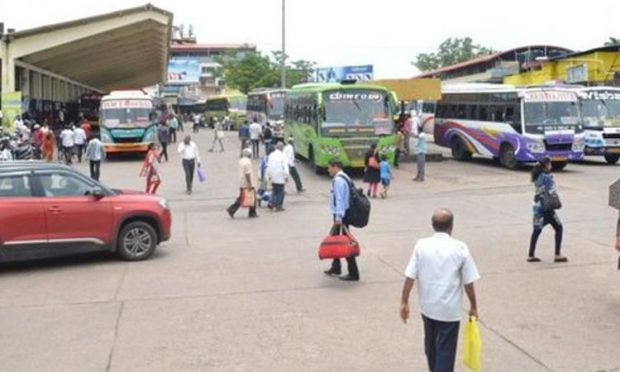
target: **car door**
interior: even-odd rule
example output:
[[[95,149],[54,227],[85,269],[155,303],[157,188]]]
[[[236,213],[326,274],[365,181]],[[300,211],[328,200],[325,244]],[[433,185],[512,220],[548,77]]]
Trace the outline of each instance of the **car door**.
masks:
[[[31,173],[27,171],[0,174],[0,249],[2,249],[2,256],[8,256],[19,255],[31,249],[45,248],[47,242],[46,219],[42,202],[33,196]]]
[[[93,181],[73,172],[62,170],[50,170],[35,173],[44,197],[44,206],[47,224],[49,243],[56,246],[98,247],[107,244],[111,241],[112,229],[112,214],[111,201],[109,197],[98,198],[88,194],[99,185]]]

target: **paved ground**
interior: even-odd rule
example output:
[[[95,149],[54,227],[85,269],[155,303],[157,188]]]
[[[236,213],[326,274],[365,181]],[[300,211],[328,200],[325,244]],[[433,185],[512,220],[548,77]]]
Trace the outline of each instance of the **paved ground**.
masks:
[[[163,168],[165,177],[161,192],[172,201],[174,221],[172,240],[162,245],[150,261],[128,264],[107,255],[103,255],[0,266],[0,369],[7,371],[381,371],[425,371],[421,322],[416,315],[406,327],[397,317],[403,271],[416,239],[431,234],[430,216],[434,208],[446,205],[456,214],[456,237],[468,243],[482,274],[478,289],[486,371],[620,371],[620,273],[616,269],[617,256],[611,247],[615,234],[616,213],[606,206],[608,184],[618,177],[620,168],[596,161],[581,165],[572,165],[555,177],[565,206],[560,213],[565,225],[565,250],[571,262],[564,265],[552,263],[553,230],[546,230],[539,243],[540,264],[527,264],[525,259],[531,226],[530,207],[533,189],[528,179],[528,170],[509,172],[484,159],[465,164],[450,160],[428,164],[427,183],[412,183],[412,164],[405,164],[398,170],[389,199],[374,201],[371,226],[355,232],[364,246],[359,262],[362,279],[360,283],[345,283],[321,274],[328,264],[316,258],[317,244],[331,225],[326,203],[331,180],[312,174],[304,164],[299,167],[308,192],[298,195],[290,189],[285,201],[287,211],[276,214],[263,209],[259,219],[249,220],[240,212],[234,221],[223,211],[236,194],[237,144],[232,133],[226,140],[227,153],[207,153],[211,132],[197,137],[208,171],[208,183],[198,185],[193,196],[184,195],[180,162],[175,155]],[[137,159],[107,162],[102,169],[104,182],[114,187],[142,189]]]

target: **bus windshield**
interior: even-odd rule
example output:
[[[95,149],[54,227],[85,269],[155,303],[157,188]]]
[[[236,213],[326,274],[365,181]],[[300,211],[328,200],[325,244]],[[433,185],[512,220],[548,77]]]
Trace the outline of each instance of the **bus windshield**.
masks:
[[[582,110],[584,118],[584,122],[586,126],[595,127],[601,127],[605,126],[609,127],[613,126],[617,127],[620,126],[620,100],[589,99],[582,101]]]
[[[150,101],[125,100],[119,101],[110,100],[102,103],[102,108],[100,113],[103,126],[108,128],[127,127],[138,127],[143,128],[150,125],[150,115],[152,111],[152,105]]]
[[[324,93],[324,105],[325,109],[323,127],[341,127],[360,126],[375,127],[375,134],[391,134],[393,125],[390,116],[390,109],[386,92],[366,90],[342,90],[340,91],[333,91]]]
[[[226,99],[215,99],[211,100],[207,100],[206,105],[206,111],[227,111],[228,107],[228,100]]]
[[[524,109],[525,131],[532,134],[542,134],[547,131],[568,130],[573,130],[577,131],[581,130],[579,107],[576,101],[545,101],[543,102],[525,102]]]
[[[285,99],[285,95],[272,95],[268,111],[268,118],[271,120],[282,120],[284,113]]]

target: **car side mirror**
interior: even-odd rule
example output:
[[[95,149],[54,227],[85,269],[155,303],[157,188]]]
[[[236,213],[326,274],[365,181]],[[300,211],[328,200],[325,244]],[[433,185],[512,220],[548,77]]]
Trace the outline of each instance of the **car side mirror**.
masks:
[[[102,199],[105,195],[102,189],[98,188],[94,188],[90,190],[89,194],[95,198],[97,200],[98,200]]]

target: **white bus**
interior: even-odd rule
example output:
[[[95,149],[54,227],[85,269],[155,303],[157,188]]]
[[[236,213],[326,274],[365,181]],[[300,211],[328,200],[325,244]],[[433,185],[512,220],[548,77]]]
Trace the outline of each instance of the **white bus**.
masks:
[[[157,140],[157,132],[152,98],[141,90],[126,90],[124,91],[113,91],[101,99],[100,116],[100,132],[101,140],[104,144],[106,152],[110,153],[127,152],[148,152],[148,144]]]
[[[544,156],[550,156],[554,170],[564,169],[568,161],[582,160],[584,148],[584,132],[578,95],[575,89],[552,87],[517,88],[510,85],[484,84],[455,84],[442,86],[442,100],[437,103],[435,116],[434,137],[436,144],[451,148],[453,156],[458,160],[469,160],[474,153],[498,159],[502,165],[510,169],[516,168],[522,163],[534,162]]]
[[[585,155],[592,155],[603,156],[608,163],[613,164],[617,163],[620,158],[620,88],[610,87],[585,87],[579,89],[585,132]]]

